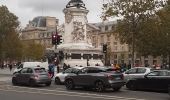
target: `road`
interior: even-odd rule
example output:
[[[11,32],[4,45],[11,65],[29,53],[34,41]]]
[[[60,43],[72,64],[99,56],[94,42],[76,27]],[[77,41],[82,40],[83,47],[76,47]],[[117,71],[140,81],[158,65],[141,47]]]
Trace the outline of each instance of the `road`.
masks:
[[[66,90],[64,85],[54,85],[54,83],[49,87],[44,86],[40,85],[41,86],[30,88],[32,87],[24,86],[12,86],[10,79],[9,81],[10,77],[8,80],[2,82],[1,80],[0,85],[0,98],[3,100],[57,100],[55,99],[60,100],[169,100],[170,98],[170,96],[166,93],[149,92],[141,91],[131,91],[127,89],[124,87],[119,91],[118,92],[114,92],[111,90],[106,90],[105,92],[101,93],[96,92],[92,90],[84,90],[80,88],[78,88],[74,90]],[[0,79],[2,79],[2,76],[0,76]]]

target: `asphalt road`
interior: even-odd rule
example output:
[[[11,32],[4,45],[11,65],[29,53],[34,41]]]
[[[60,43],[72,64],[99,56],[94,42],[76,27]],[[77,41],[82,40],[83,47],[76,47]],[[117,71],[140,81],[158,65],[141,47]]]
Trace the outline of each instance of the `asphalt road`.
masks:
[[[81,88],[78,88],[74,90],[66,90],[64,85],[54,85],[54,83],[49,87],[48,87],[41,85],[37,87],[33,87],[23,86],[12,86],[11,82],[9,81],[6,82],[8,83],[4,83],[0,84],[0,99],[3,100],[170,100],[170,95],[169,97],[168,93],[149,92],[143,91],[132,91],[128,90],[124,87],[119,91],[118,92],[114,92],[111,90],[106,90],[105,92],[101,93],[96,92],[92,90],[85,90]]]

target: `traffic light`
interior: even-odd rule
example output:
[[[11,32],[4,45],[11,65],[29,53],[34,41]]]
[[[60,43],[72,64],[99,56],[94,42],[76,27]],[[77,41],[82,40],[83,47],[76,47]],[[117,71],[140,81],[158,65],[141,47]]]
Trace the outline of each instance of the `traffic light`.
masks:
[[[103,47],[103,53],[107,53],[107,44],[104,44]]]
[[[57,45],[61,44],[62,42],[62,35],[58,35],[57,38]]]
[[[52,34],[52,44],[55,45],[56,45],[57,39],[57,34]]]

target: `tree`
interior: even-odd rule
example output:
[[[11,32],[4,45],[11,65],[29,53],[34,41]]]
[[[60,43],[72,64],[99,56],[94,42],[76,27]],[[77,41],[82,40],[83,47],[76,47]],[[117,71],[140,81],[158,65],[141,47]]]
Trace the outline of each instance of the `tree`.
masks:
[[[0,6],[0,20],[1,18],[0,23],[0,60],[4,60],[5,58],[9,58],[11,59],[16,57],[20,57],[16,55],[19,53],[19,49],[21,45],[20,46],[20,42],[17,35],[17,29],[19,25],[18,17],[13,14],[14,13],[9,12],[8,8],[5,6]]]
[[[143,44],[142,46],[141,36],[144,38],[142,39],[148,38],[143,35],[143,32],[145,29],[144,25],[152,18],[156,15],[155,14],[160,7],[163,6],[164,2],[165,1],[157,0],[106,0],[108,1],[104,0],[107,2],[103,4],[103,14],[102,18],[105,20],[108,18],[117,16],[122,18],[119,22],[118,20],[116,31],[117,29],[117,37],[119,37],[121,42],[123,43],[127,43],[131,47],[132,59],[132,65],[134,65],[134,53],[137,48],[142,48]],[[145,34],[150,34],[146,32]],[[152,31],[151,32],[152,34]],[[139,44],[141,45],[138,45]],[[138,47],[139,46],[141,47]]]
[[[160,40],[159,42],[161,43],[160,48],[161,48],[160,51],[161,52],[163,56],[167,57],[168,55],[169,61],[169,66],[170,64],[170,0],[168,0],[166,6],[157,12],[158,18],[159,18],[160,32],[161,36],[160,38],[159,36]]]
[[[23,45],[23,51],[22,52],[23,56],[22,54],[23,59],[34,60],[40,60],[44,57],[45,53],[45,49],[41,44],[37,44],[33,42],[24,42]]]

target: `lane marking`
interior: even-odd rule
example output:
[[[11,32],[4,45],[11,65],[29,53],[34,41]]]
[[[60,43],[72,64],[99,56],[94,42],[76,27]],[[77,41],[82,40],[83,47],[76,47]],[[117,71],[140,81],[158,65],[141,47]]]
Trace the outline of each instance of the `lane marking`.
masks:
[[[120,99],[133,100],[145,100],[143,99],[131,98],[116,96],[104,95],[100,94],[102,95],[98,94],[86,93],[72,92],[70,91],[66,91],[58,90],[60,91],[56,90],[42,89],[31,88],[25,87],[13,86],[7,85],[5,86],[9,86],[6,88],[11,89],[15,89],[15,87],[21,89],[25,89],[32,90],[43,91],[41,92],[45,91],[52,92],[64,93],[70,95],[75,94],[82,95],[95,96],[104,97],[115,98]]]
[[[132,99],[128,98],[114,98],[109,96],[107,97],[103,97],[102,95],[102,98],[99,94],[98,96],[100,97],[94,96],[89,96],[91,95],[84,96],[86,95],[82,95],[70,94],[72,95],[68,94],[59,94],[49,93],[45,93],[37,92],[39,93],[35,92],[21,91],[12,90],[8,90],[0,89],[2,91],[15,92],[20,93],[24,93],[37,94],[42,94],[43,96],[43,94],[47,95],[51,95],[62,96],[66,96],[77,97],[90,98],[97,99],[110,100],[146,100],[144,99],[134,99],[130,98]]]

